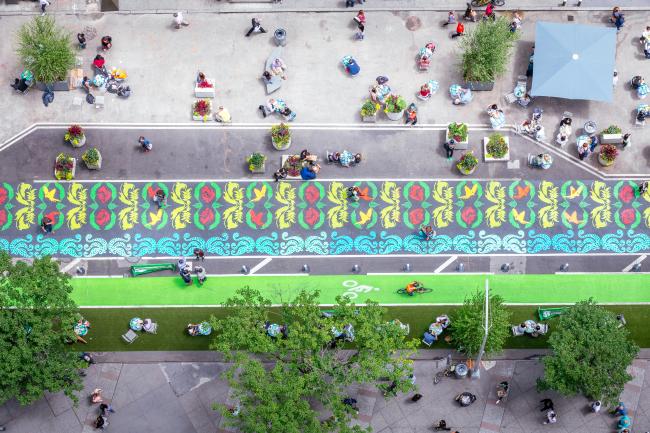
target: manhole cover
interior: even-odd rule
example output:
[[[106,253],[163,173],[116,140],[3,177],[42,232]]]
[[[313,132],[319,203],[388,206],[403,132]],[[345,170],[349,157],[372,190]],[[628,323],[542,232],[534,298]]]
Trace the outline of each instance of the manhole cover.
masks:
[[[406,20],[406,26],[408,30],[413,31],[418,30],[422,25],[421,19],[416,16],[409,16]]]

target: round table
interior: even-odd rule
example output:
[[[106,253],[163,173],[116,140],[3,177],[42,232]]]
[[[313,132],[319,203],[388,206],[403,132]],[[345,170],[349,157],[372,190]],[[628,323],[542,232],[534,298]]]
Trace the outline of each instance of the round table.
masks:
[[[79,323],[77,323],[74,327],[74,331],[76,335],[84,337],[88,332],[88,328],[85,324]]]
[[[280,325],[273,323],[275,324],[270,324],[268,328],[267,329],[267,334],[272,337],[277,337],[280,333]]]
[[[203,322],[199,324],[199,328],[198,328],[200,336],[201,335],[210,335],[212,331],[212,329],[211,325],[207,322]]]
[[[584,125],[583,130],[588,134],[593,134],[596,132],[597,126],[595,122],[593,121],[587,121]]]
[[[141,331],[143,326],[143,321],[139,317],[135,317],[130,320],[130,322],[129,327],[134,331]]]
[[[528,333],[532,333],[536,331],[536,329],[537,323],[534,321],[529,319],[524,322],[525,326],[525,332]]]
[[[437,322],[436,323],[432,323],[429,328],[429,332],[433,335],[437,337],[438,336],[443,332],[443,325]]]

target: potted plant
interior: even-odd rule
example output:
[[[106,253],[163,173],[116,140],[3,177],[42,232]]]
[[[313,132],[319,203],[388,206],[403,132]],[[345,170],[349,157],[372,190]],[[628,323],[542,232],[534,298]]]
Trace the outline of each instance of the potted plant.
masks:
[[[510,23],[504,16],[494,20],[484,20],[480,22],[464,36],[460,38],[460,63],[461,71],[467,87],[473,90],[492,90],[495,79],[507,71],[512,50],[520,32],[510,32]]]
[[[273,125],[271,128],[271,133],[272,143],[273,147],[277,150],[284,150],[289,148],[291,144],[291,134],[289,126],[286,123],[282,123],[278,125]]]
[[[509,139],[501,134],[495,133],[488,137],[484,137],[484,153],[486,162],[493,161],[509,161]]]
[[[601,144],[615,144],[622,143],[623,139],[622,129],[616,125],[611,125],[601,132]]]
[[[249,170],[253,173],[265,173],[265,166],[266,156],[258,152],[256,152],[248,156],[247,161]]]
[[[74,147],[82,147],[86,142],[86,137],[82,127],[78,125],[71,125],[67,130],[66,135],[65,133],[64,139]]]
[[[92,147],[84,152],[82,156],[82,159],[86,165],[88,169],[92,170],[96,170],[101,168],[102,158],[101,154],[97,148]]]
[[[76,167],[76,159],[69,155],[61,153],[56,157],[55,164],[55,178],[59,180],[71,180],[74,178]]]
[[[468,149],[468,124],[454,122],[449,124],[446,133],[446,141],[448,141],[453,138],[456,144],[456,149]]]
[[[611,144],[603,144],[600,148],[598,159],[601,165],[606,166],[611,166],[615,161],[619,153],[618,149],[615,145]]]
[[[215,98],[214,79],[207,78],[203,81],[197,82],[195,86],[195,98]]]
[[[463,154],[457,163],[456,166],[460,172],[464,175],[469,175],[473,173],[476,169],[478,165],[478,159],[474,155],[472,150]]]
[[[200,99],[195,101],[192,106],[192,110],[193,120],[200,121],[206,121],[210,118],[211,112],[211,104],[210,100],[206,99]]]
[[[391,94],[386,98],[384,111],[388,118],[394,121],[399,120],[403,118],[403,114],[406,107],[406,101],[400,96]]]
[[[362,106],[360,111],[362,119],[362,121],[367,122],[376,122],[376,115],[380,108],[379,103],[374,102],[368,98]]]

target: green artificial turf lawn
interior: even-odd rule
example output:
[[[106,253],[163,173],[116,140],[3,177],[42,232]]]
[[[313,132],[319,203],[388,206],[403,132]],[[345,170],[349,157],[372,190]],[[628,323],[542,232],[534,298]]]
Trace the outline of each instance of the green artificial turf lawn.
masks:
[[[102,351],[126,351],[131,350],[140,351],[207,350],[211,340],[219,336],[201,337],[191,337],[184,331],[188,323],[197,323],[207,319],[212,315],[223,317],[226,313],[225,309],[214,307],[203,308],[195,307],[191,308],[134,308],[124,309],[98,308],[83,309],[82,313],[91,323],[91,328],[86,338],[88,345],[75,344],[75,350]],[[410,325],[411,332],[410,337],[419,339],[437,315],[444,313],[449,314],[456,307],[434,306],[388,307],[387,320],[397,318]],[[648,307],[637,305],[606,306],[615,313],[623,313],[627,321],[627,327],[636,343],[642,347],[650,347],[650,327],[646,326],[647,322]],[[151,318],[158,323],[158,331],[156,335],[138,333],[140,337],[130,345],[121,340],[121,335],[127,331],[130,318],[136,317]],[[531,338],[523,336],[509,338],[506,348],[545,348],[548,337]],[[537,309],[532,306],[511,306],[513,325],[527,319],[537,319]],[[431,348],[448,348],[448,344],[440,340]],[[548,321],[551,334],[557,319],[552,319]]]
[[[478,289],[483,290],[485,279],[489,279],[491,293],[502,295],[506,303],[535,304],[573,303],[591,297],[599,303],[637,303],[650,302],[650,274],[621,273],[617,274],[550,274],[528,275],[419,275],[415,274],[401,275],[263,276],[210,277],[203,286],[193,285],[185,286],[180,277],[90,278],[76,278],[71,281],[74,288],[72,297],[79,306],[112,306],[219,305],[234,294],[238,288],[249,284],[277,305],[292,298],[302,289],[320,290],[320,303],[326,305],[335,304],[335,297],[351,289],[344,286],[357,284],[360,291],[356,302],[360,303],[368,299],[391,305],[402,304],[460,304],[467,295]],[[405,287],[411,280],[419,280],[434,292],[411,297],[396,293],[397,289]]]

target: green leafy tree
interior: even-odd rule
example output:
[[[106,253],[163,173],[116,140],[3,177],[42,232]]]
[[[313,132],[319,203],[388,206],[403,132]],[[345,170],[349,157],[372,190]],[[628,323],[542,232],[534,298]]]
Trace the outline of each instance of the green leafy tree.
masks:
[[[6,252],[0,252],[0,404],[14,397],[24,406],[42,397],[45,391],[56,393],[62,391],[76,403],[77,399],[73,392],[83,389],[78,369],[82,367],[82,363],[77,354],[65,349],[64,340],[75,341],[73,325],[77,317],[77,307],[69,296],[72,288],[69,282],[69,276],[60,272],[58,265],[49,258],[35,259],[32,265],[22,262],[12,264],[11,259]]]
[[[482,21],[464,36],[460,38],[460,64],[464,79],[470,81],[488,82],[493,81],[507,70],[512,50],[519,37],[519,32],[510,32],[510,22],[502,16],[494,21],[490,20]]]
[[[66,80],[67,72],[75,65],[75,56],[71,44],[70,34],[61,27],[57,26],[54,19],[50,16],[38,16],[20,28],[17,35],[18,43],[17,52],[25,68],[30,70],[34,74],[35,80],[45,83]]]
[[[538,380],[538,389],[543,390],[552,389],[566,396],[581,394],[590,399],[599,399],[608,404],[614,404],[623,390],[625,383],[632,379],[626,370],[640,350],[629,338],[629,332],[623,327],[619,329],[615,314],[598,305],[592,299],[578,303],[571,307],[559,318],[549,339],[549,344],[554,354],[544,357],[544,376]]]
[[[413,389],[409,376],[412,372],[412,361],[408,358],[414,351],[417,342],[405,340],[406,336],[397,323],[387,323],[384,318],[385,309],[370,301],[364,306],[355,306],[346,298],[338,298],[331,314],[324,315],[318,305],[318,292],[301,292],[294,300],[272,311],[270,302],[254,289],[243,288],[224,305],[231,310],[231,314],[222,319],[211,318],[216,339],[211,347],[223,353],[232,366],[225,374],[233,390],[232,398],[238,402],[239,412],[236,416],[224,405],[215,405],[229,423],[245,433],[316,433],[336,431],[344,433],[365,431],[358,426],[349,427],[348,423],[355,413],[341,401],[348,396],[347,388],[356,384],[376,385],[388,394]],[[266,321],[287,326],[288,333],[286,337],[271,338],[264,327]],[[352,324],[354,331],[354,343],[334,340],[334,330],[342,331],[347,324]],[[319,417],[321,412],[330,417],[322,422]]]
[[[469,358],[478,354],[484,335],[485,317],[484,313],[485,299],[485,292],[478,291],[465,299],[463,305],[451,313],[451,328],[453,340],[459,351],[465,353]],[[484,353],[488,355],[501,352],[510,331],[510,313],[503,305],[503,299],[497,295],[489,295],[489,331]]]

